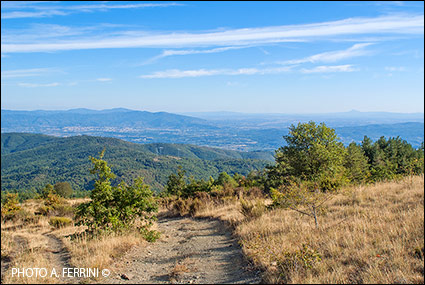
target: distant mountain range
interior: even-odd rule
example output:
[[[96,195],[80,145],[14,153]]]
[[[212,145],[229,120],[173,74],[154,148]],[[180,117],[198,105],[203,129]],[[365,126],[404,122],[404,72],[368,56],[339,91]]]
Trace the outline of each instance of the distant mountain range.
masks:
[[[192,175],[197,179],[206,179],[211,176],[216,178],[220,172],[247,174],[252,170],[260,170],[273,161],[273,152],[239,152],[228,150],[177,144],[136,144],[113,138],[85,136],[75,136],[63,138],[37,134],[19,133],[1,133],[1,184],[2,190],[40,188],[44,187],[48,182],[52,184],[62,181],[68,181],[76,189],[91,189],[93,176],[89,172],[91,166],[89,156],[97,157],[102,149],[106,148],[105,157],[112,169],[118,177],[117,181],[122,180],[129,182],[137,176],[141,176],[156,190],[162,189],[171,173],[175,173],[180,164],[186,172],[188,176]]]
[[[229,112],[217,112],[174,114],[163,112],[152,113],[145,111],[137,111],[121,108],[105,110],[75,109],[65,111],[23,111],[1,110],[1,132],[23,132],[47,134],[57,136],[63,136],[85,135],[120,138],[127,141],[139,143],[178,143],[245,151],[260,150],[274,150],[284,144],[283,135],[287,134],[289,125],[312,120],[318,123],[323,122],[334,129],[346,145],[352,141],[360,142],[365,135],[375,140],[382,136],[389,137],[399,136],[417,148],[424,139],[424,113],[405,114],[401,113],[371,112],[363,112],[353,111],[340,113],[318,114],[249,114]]]

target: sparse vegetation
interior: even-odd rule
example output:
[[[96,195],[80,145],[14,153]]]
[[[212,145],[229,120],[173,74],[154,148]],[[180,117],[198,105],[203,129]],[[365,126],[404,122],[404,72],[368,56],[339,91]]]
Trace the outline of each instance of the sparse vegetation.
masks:
[[[70,218],[64,217],[51,217],[49,221],[49,224],[55,228],[61,228],[66,227],[72,224],[72,220]]]
[[[340,143],[334,131],[323,124],[317,125],[311,122],[291,127],[286,146],[276,152],[276,164],[261,172],[252,172],[247,176],[222,172],[217,177],[204,180],[186,176],[182,166],[176,174],[170,174],[166,189],[156,197],[142,179],[138,178],[130,185],[122,181],[118,184],[113,182],[115,176],[101,154],[99,158],[90,158],[93,164],[92,172],[96,177],[90,199],[69,200],[69,192],[49,184],[45,185],[38,198],[21,203],[18,194],[9,193],[2,196],[2,250],[2,256],[9,258],[12,266],[33,266],[37,260],[46,265],[49,259],[48,247],[49,239],[58,239],[70,254],[69,264],[78,267],[107,268],[133,246],[157,241],[162,235],[152,227],[159,204],[168,215],[215,218],[226,222],[238,238],[245,256],[257,267],[263,269],[263,281],[271,283],[424,283],[424,236],[423,147],[415,150],[399,138],[381,139],[373,143],[366,137],[361,145],[353,143],[346,148]],[[170,276],[175,276],[186,270],[177,264]],[[28,279],[12,279],[8,276],[4,282],[28,282]],[[59,281],[53,278],[46,281],[53,283]]]

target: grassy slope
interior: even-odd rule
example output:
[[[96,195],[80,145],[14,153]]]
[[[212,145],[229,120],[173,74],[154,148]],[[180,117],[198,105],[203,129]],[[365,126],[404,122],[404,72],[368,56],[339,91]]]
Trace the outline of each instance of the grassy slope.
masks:
[[[265,280],[269,283],[414,283],[424,283],[424,176],[418,177],[408,177],[398,182],[384,182],[373,185],[344,189],[333,200],[329,201],[327,212],[319,218],[320,228],[316,230],[313,219],[290,210],[278,209],[265,212],[261,217],[251,220],[245,220],[241,214],[239,203],[227,204],[221,207],[213,206],[208,207],[196,215],[203,217],[215,217],[229,222],[234,225],[245,253],[255,264],[265,270]],[[294,267],[288,260],[288,255],[299,253],[303,243],[321,256],[321,261],[313,263],[310,269],[304,269],[301,261]]]

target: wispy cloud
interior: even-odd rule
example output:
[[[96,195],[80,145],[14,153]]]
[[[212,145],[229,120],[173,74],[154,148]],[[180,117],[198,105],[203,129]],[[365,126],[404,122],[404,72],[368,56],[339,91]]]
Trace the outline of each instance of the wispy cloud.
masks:
[[[406,70],[406,68],[402,66],[397,67],[391,66],[389,67],[385,67],[386,72],[387,71],[394,72],[396,71],[401,72]]]
[[[372,45],[372,43],[359,43],[361,44],[356,44],[349,48],[345,50],[341,50],[321,53],[300,59],[284,61],[278,63],[285,64],[295,64],[307,63],[330,62],[334,62],[355,57],[362,56],[370,54],[370,51],[365,50],[365,47]]]
[[[140,78],[150,79],[159,78],[173,78],[196,77],[210,76],[223,75],[252,75],[275,74],[280,73],[287,72],[291,71],[292,67],[276,67],[274,68],[267,68],[263,69],[251,68],[229,69],[208,69],[188,70],[184,70],[174,69],[162,71],[155,72],[151,74],[145,75],[140,76]]]
[[[52,83],[42,84],[24,83],[19,83],[18,85],[22,87],[32,88],[43,87],[52,87],[59,86],[60,84],[56,82]]]
[[[147,60],[144,64],[152,63],[155,61],[166,57],[178,55],[184,55],[203,54],[207,54],[224,52],[230,50],[234,50],[238,49],[247,48],[247,47],[236,46],[233,46],[229,47],[223,47],[211,49],[196,50],[192,49],[188,50],[165,50],[159,55]]]
[[[335,40],[339,37],[373,35],[378,38],[388,35],[416,35],[424,33],[424,15],[399,15],[397,16],[384,16],[373,18],[350,18],[338,21],[284,26],[276,26],[257,28],[235,29],[223,31],[196,33],[184,33],[150,34],[134,31],[126,32],[119,35],[101,35],[95,38],[90,37],[67,40],[59,40],[51,39],[44,41],[34,41],[23,43],[14,43],[10,41],[2,41],[1,49],[3,53],[34,52],[45,52],[71,50],[115,48],[170,48],[199,47],[260,45],[281,42],[292,42],[322,40]]]
[[[307,69],[304,68],[300,70],[303,73],[325,73],[344,72],[352,72],[357,71],[359,70],[355,68],[354,69],[352,65],[337,65],[335,66],[318,66],[313,68]]]
[[[2,71],[1,74],[1,78],[5,78],[28,77],[39,76],[47,74],[52,72],[57,71],[57,69],[51,68],[35,68],[31,69],[26,69],[12,70]]]
[[[22,3],[22,5],[11,4],[2,2],[2,10],[9,10],[13,9],[19,11],[10,11],[1,13],[1,18],[4,19],[29,18],[37,18],[55,16],[63,16],[78,12],[85,12],[106,11],[112,9],[132,9],[143,8],[162,7],[181,6],[184,4],[178,3],[143,3],[121,4],[98,4],[76,5],[69,4],[61,5],[37,5],[40,4],[45,4],[50,1],[29,1],[32,3]]]
[[[108,82],[113,80],[110,78],[97,78],[96,80],[100,82]]]

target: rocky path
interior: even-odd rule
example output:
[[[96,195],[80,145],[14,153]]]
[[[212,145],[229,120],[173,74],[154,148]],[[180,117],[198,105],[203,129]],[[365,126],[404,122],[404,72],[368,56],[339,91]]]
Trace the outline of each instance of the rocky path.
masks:
[[[211,283],[258,284],[261,280],[258,273],[248,265],[236,240],[220,221],[205,219],[177,218],[161,218],[158,222],[158,229],[162,234],[160,240],[154,243],[149,243],[146,247],[133,249],[116,265],[118,269],[115,274],[101,280],[102,283],[126,283],[130,284],[147,283],[177,283],[194,284]]]

